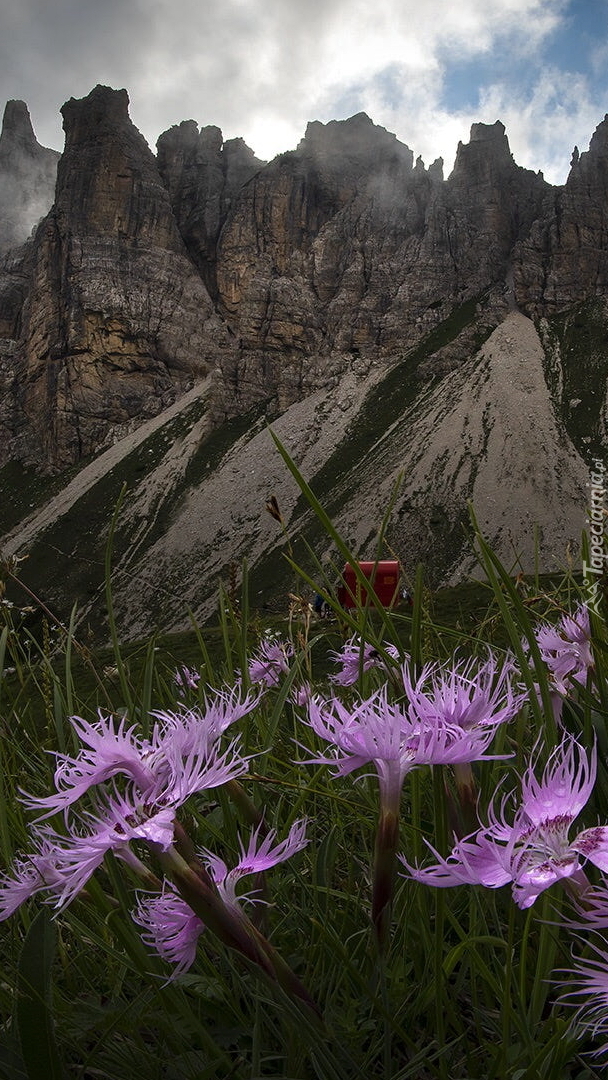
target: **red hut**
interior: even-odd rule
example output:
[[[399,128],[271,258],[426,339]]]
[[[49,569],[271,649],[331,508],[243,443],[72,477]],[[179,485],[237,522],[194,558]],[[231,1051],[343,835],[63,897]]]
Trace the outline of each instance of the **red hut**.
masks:
[[[370,582],[378,598],[384,607],[390,608],[396,604],[399,598],[400,563],[396,560],[380,560],[358,562],[358,567]],[[338,589],[338,599],[341,605],[346,608],[351,608],[356,605],[365,605],[367,598],[367,591],[357,579],[354,568],[346,563],[342,576],[342,583]]]

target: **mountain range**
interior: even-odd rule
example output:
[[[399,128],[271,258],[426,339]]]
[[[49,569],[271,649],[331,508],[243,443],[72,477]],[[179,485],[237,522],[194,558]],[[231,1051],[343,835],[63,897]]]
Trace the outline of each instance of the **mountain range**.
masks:
[[[311,122],[297,148],[265,164],[239,139],[224,140],[219,128],[187,120],[160,135],[155,155],[129,119],[127,91],[98,86],[85,98],[62,106],[65,146],[62,155],[38,146],[24,102],[8,102],[0,142],[0,536],[4,554],[28,555],[23,576],[64,619],[75,601],[82,621],[98,624],[103,596],[104,544],[120,491],[127,485],[115,528],[114,572],[119,620],[124,637],[185,627],[189,611],[205,619],[216,604],[218,580],[233,581],[246,559],[255,603],[281,607],[294,579],[284,556],[289,537],[305,562],[307,547],[329,568],[336,555],[277,452],[270,429],[276,434],[359,557],[375,557],[378,528],[387,513],[386,543],[410,579],[421,561],[433,586],[458,582],[477,572],[468,529],[468,504],[472,502],[484,533],[515,572],[578,565],[592,470],[606,458],[608,348],[608,115],[599,124],[585,153],[574,147],[568,181],[558,188],[514,162],[503,123],[474,124],[446,179],[442,160],[428,165],[364,114],[326,124]],[[284,528],[265,509],[272,494],[280,505]]]

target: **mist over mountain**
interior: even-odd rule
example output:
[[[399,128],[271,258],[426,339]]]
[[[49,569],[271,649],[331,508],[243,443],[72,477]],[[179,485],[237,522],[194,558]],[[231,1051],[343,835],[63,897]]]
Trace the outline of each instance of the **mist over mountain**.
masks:
[[[600,122],[587,152],[574,152],[567,184],[556,188],[514,162],[503,124],[473,124],[469,144],[459,144],[453,171],[445,180],[441,161],[426,165],[364,114],[326,124],[311,122],[296,150],[261,163],[240,138],[224,141],[220,130],[187,120],[161,135],[155,156],[129,119],[127,91],[96,87],[85,99],[67,101],[62,110],[66,140],[46,214],[28,243],[7,228],[0,239],[0,437],[6,498],[1,545],[8,552],[30,553],[30,568],[61,607],[75,589],[84,618],[98,603],[99,574],[91,573],[122,481],[129,482],[117,568],[129,633],[181,625],[186,604],[206,615],[226,568],[246,556],[257,577],[260,597],[282,586],[275,571],[283,539],[264,507],[270,492],[278,493],[288,528],[324,547],[271,441],[269,421],[362,557],[372,555],[375,532],[391,498],[390,543],[410,570],[423,559],[434,582],[459,580],[474,568],[465,529],[469,499],[498,551],[518,568],[556,569],[577,556],[585,520],[589,469],[606,451],[608,235],[608,117]],[[0,201],[3,222],[18,219],[17,190],[6,178],[24,170],[23,190],[43,192],[39,149],[24,105],[11,102],[0,145]],[[55,583],[49,582],[48,551],[53,550]]]
[[[60,155],[57,151],[43,147],[36,140],[27,106],[24,102],[12,100],[6,103],[0,137],[0,255],[27,239],[33,228],[48,211],[53,201],[58,160]]]

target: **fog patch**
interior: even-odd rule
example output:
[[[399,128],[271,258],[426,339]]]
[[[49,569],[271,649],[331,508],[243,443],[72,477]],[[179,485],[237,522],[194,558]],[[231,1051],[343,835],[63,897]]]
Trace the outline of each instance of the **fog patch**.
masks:
[[[58,152],[41,146],[36,140],[27,107],[23,101],[9,101],[5,109],[0,144],[0,255],[24,242],[38,223],[48,212],[54,199],[57,164],[60,156]]]

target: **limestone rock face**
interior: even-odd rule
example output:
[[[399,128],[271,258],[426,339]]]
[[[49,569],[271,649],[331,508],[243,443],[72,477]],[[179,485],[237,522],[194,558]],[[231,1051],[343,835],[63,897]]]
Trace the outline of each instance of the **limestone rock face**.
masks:
[[[0,139],[0,257],[10,249],[23,243],[31,233],[32,229],[49,210],[53,201],[57,164],[60,156],[58,152],[40,145],[35,136],[27,106],[22,100],[12,100],[6,103]]]
[[[220,307],[246,347],[271,349],[307,349],[317,347],[328,329],[325,311],[339,292],[346,274],[352,309],[358,304],[366,290],[363,246],[367,220],[355,228],[363,212],[368,219],[375,200],[387,211],[404,195],[403,189],[412,175],[413,154],[384,129],[377,127],[362,113],[345,122],[311,123],[296,151],[277,158],[243,189],[228,218],[218,246],[218,287]],[[344,344],[338,337],[331,344],[339,348]]]
[[[494,125],[472,124],[470,144],[459,144],[454,169],[446,185],[446,197],[441,211],[446,214],[445,230],[449,248],[454,255],[460,289],[465,288],[465,280],[473,280],[479,290],[498,281],[508,282],[512,268],[513,249],[517,242],[526,236],[542,209],[544,199],[549,187],[540,175],[518,167],[512,158],[504,126],[498,120]]]
[[[55,204],[25,247],[9,251],[0,267],[0,450],[6,455],[59,468],[96,453],[167,406],[211,371],[214,421],[236,416],[261,401],[276,415],[317,390],[331,392],[349,370],[363,376],[394,365],[422,343],[432,341],[419,375],[421,383],[458,367],[511,310],[542,317],[608,290],[608,119],[599,126],[586,153],[574,154],[568,183],[558,189],[514,163],[503,124],[473,124],[469,144],[459,144],[453,171],[445,181],[440,160],[428,168],[398,139],[361,113],[345,121],[311,122],[296,150],[264,165],[239,138],[224,142],[221,129],[187,120],[160,135],[156,158],[129,119],[127,91],[96,87],[85,99],[67,101],[62,111],[67,142],[58,167]],[[21,108],[10,108],[2,139],[15,155],[31,151],[36,141]],[[462,334],[445,328],[466,307]]]
[[[240,193],[221,234],[217,254],[218,305],[243,348],[237,364],[246,364],[244,386],[263,383],[264,363],[280,354],[284,385],[291,373],[292,393],[287,385],[283,405],[296,398],[306,384],[300,357],[318,357],[365,355],[383,358],[397,354],[437,326],[456,305],[494,288],[501,298],[510,275],[513,245],[530,230],[548,188],[542,178],[514,165],[503,125],[474,125],[469,146],[460,145],[453,174],[443,184],[441,163],[434,163],[427,172],[419,158],[414,168],[412,152],[362,114],[348,121],[311,124],[295,153],[283,155],[253,177]],[[234,385],[242,383],[239,371],[231,373]],[[504,315],[507,301],[499,300]]]
[[[579,154],[577,147],[571,161],[571,170],[565,186],[549,190],[542,212],[535,221],[516,252],[515,277],[517,299],[522,308],[532,314],[544,314],[556,312],[592,296],[605,296],[608,290],[608,122],[608,113],[592,135],[588,152]]]
[[[55,205],[38,229],[27,263],[28,284],[23,287],[26,263],[14,270],[10,304],[0,304],[10,337],[17,338],[12,349],[12,367],[18,388],[11,433],[15,454],[25,459],[38,456],[49,465],[59,468],[90,454],[169,404],[207,370],[217,349],[227,342],[209,296],[185,249],[153,155],[129,118],[127,92],[98,87],[83,101],[70,100],[62,110],[67,143],[58,169]]]
[[[189,120],[173,127],[161,135],[157,143],[158,169],[170,196],[172,208],[182,237],[212,296],[217,296],[216,273],[216,248],[220,232],[236,193],[263,165],[241,139],[232,139],[224,143],[221,130],[213,125],[199,129],[195,121]]]

